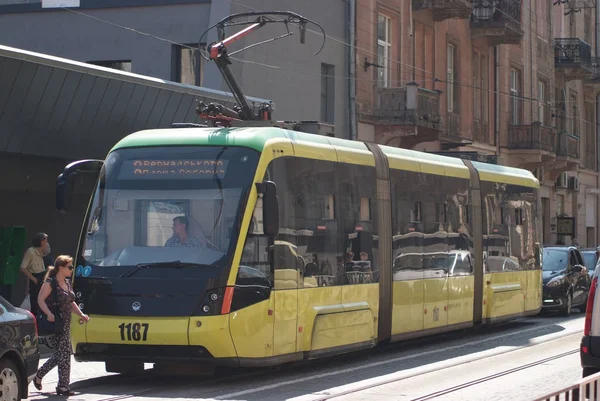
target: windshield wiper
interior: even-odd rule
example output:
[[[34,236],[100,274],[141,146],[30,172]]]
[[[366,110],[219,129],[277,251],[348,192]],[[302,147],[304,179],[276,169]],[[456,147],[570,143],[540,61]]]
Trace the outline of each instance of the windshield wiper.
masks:
[[[161,268],[165,267],[170,268],[198,267],[210,267],[213,265],[208,265],[196,263],[190,263],[178,261],[172,261],[170,262],[142,263],[138,264],[133,268],[119,276],[121,278],[127,278],[131,276],[137,272],[143,269],[156,268]]]

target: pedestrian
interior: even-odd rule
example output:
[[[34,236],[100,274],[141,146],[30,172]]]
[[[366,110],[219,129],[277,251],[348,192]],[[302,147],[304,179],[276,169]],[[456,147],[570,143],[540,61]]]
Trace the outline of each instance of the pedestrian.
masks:
[[[26,286],[26,295],[29,294],[30,298],[31,312],[37,318],[40,312],[38,304],[38,295],[47,271],[44,262],[44,257],[49,251],[48,235],[44,233],[37,233],[32,240],[32,246],[28,248],[24,254],[23,259],[21,263],[20,268],[24,275],[28,278]]]
[[[38,371],[33,381],[35,388],[42,391],[42,379],[53,367],[58,366],[59,381],[56,390],[57,395],[69,396],[74,394],[70,388],[71,347],[70,330],[71,314],[75,313],[82,318],[84,322],[89,321],[89,317],[83,313],[75,302],[75,296],[73,292],[70,279],[73,273],[73,257],[66,255],[61,255],[56,258],[54,266],[49,269],[44,283],[40,291],[38,300],[40,308],[46,315],[49,322],[54,322],[57,313],[61,327],[56,336],[57,345],[53,355]],[[56,288],[56,305],[53,297],[49,297]]]

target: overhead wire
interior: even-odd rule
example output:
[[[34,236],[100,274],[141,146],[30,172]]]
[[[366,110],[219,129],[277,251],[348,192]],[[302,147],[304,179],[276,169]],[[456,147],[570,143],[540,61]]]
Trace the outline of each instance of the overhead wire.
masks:
[[[449,81],[435,77],[436,73],[387,56],[386,60],[399,65],[409,67],[409,72],[401,69],[400,74],[411,74],[412,70],[421,72],[433,76],[433,79],[427,79],[419,80],[409,79],[411,81],[424,86],[429,82],[438,82],[448,84],[453,84],[457,86],[466,88],[477,89],[489,94],[496,94],[513,98],[523,101],[545,105],[555,104],[560,102],[555,102],[541,101],[536,98],[511,93],[468,84],[457,80]],[[64,7],[59,8],[122,29],[191,50],[195,52],[201,51],[198,47],[191,46],[123,25],[119,24],[79,11]],[[304,71],[294,68],[286,68],[253,60],[243,59],[232,57],[236,61],[248,64],[253,64],[277,70],[288,71],[301,74],[347,80],[352,78],[348,76],[327,74]],[[367,49],[362,48],[330,35],[326,34],[327,39],[330,39],[340,44],[354,48],[368,54],[379,57],[377,53]],[[250,6],[238,3],[232,0],[224,0],[231,4],[245,8],[254,11],[260,12],[262,11]],[[359,78],[355,76],[354,80],[372,83],[379,83],[378,79]],[[314,34],[322,35],[322,33],[308,28],[305,30]],[[523,29],[532,29],[513,19],[512,20],[522,26]],[[579,117],[579,121],[589,124],[593,123]],[[498,10],[509,18],[513,18],[502,10]],[[541,37],[536,31],[536,36]]]

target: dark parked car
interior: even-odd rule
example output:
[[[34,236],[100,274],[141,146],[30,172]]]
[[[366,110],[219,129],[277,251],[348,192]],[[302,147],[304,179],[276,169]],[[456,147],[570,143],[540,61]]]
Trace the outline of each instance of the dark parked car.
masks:
[[[38,345],[37,321],[30,312],[16,307],[0,296],[0,392],[2,400],[20,400],[28,397],[28,388],[36,373],[40,357]]]
[[[573,246],[545,247],[543,251],[543,306],[544,310],[557,310],[566,316],[570,315],[572,307],[578,307],[582,312],[585,311],[591,280],[580,251]]]

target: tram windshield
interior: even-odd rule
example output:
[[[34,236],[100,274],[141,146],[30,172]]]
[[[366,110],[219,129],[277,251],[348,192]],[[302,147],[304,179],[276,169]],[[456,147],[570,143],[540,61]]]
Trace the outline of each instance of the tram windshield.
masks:
[[[76,275],[104,277],[116,276],[129,277],[145,271],[141,276],[156,275],[156,270],[171,269],[177,275],[185,276],[196,267],[211,270],[215,274],[228,263],[234,250],[247,197],[254,176],[259,154],[252,149],[237,147],[219,147],[180,146],[176,147],[152,147],[120,149],[110,154],[101,172],[87,219]],[[165,269],[139,269],[141,265]]]

